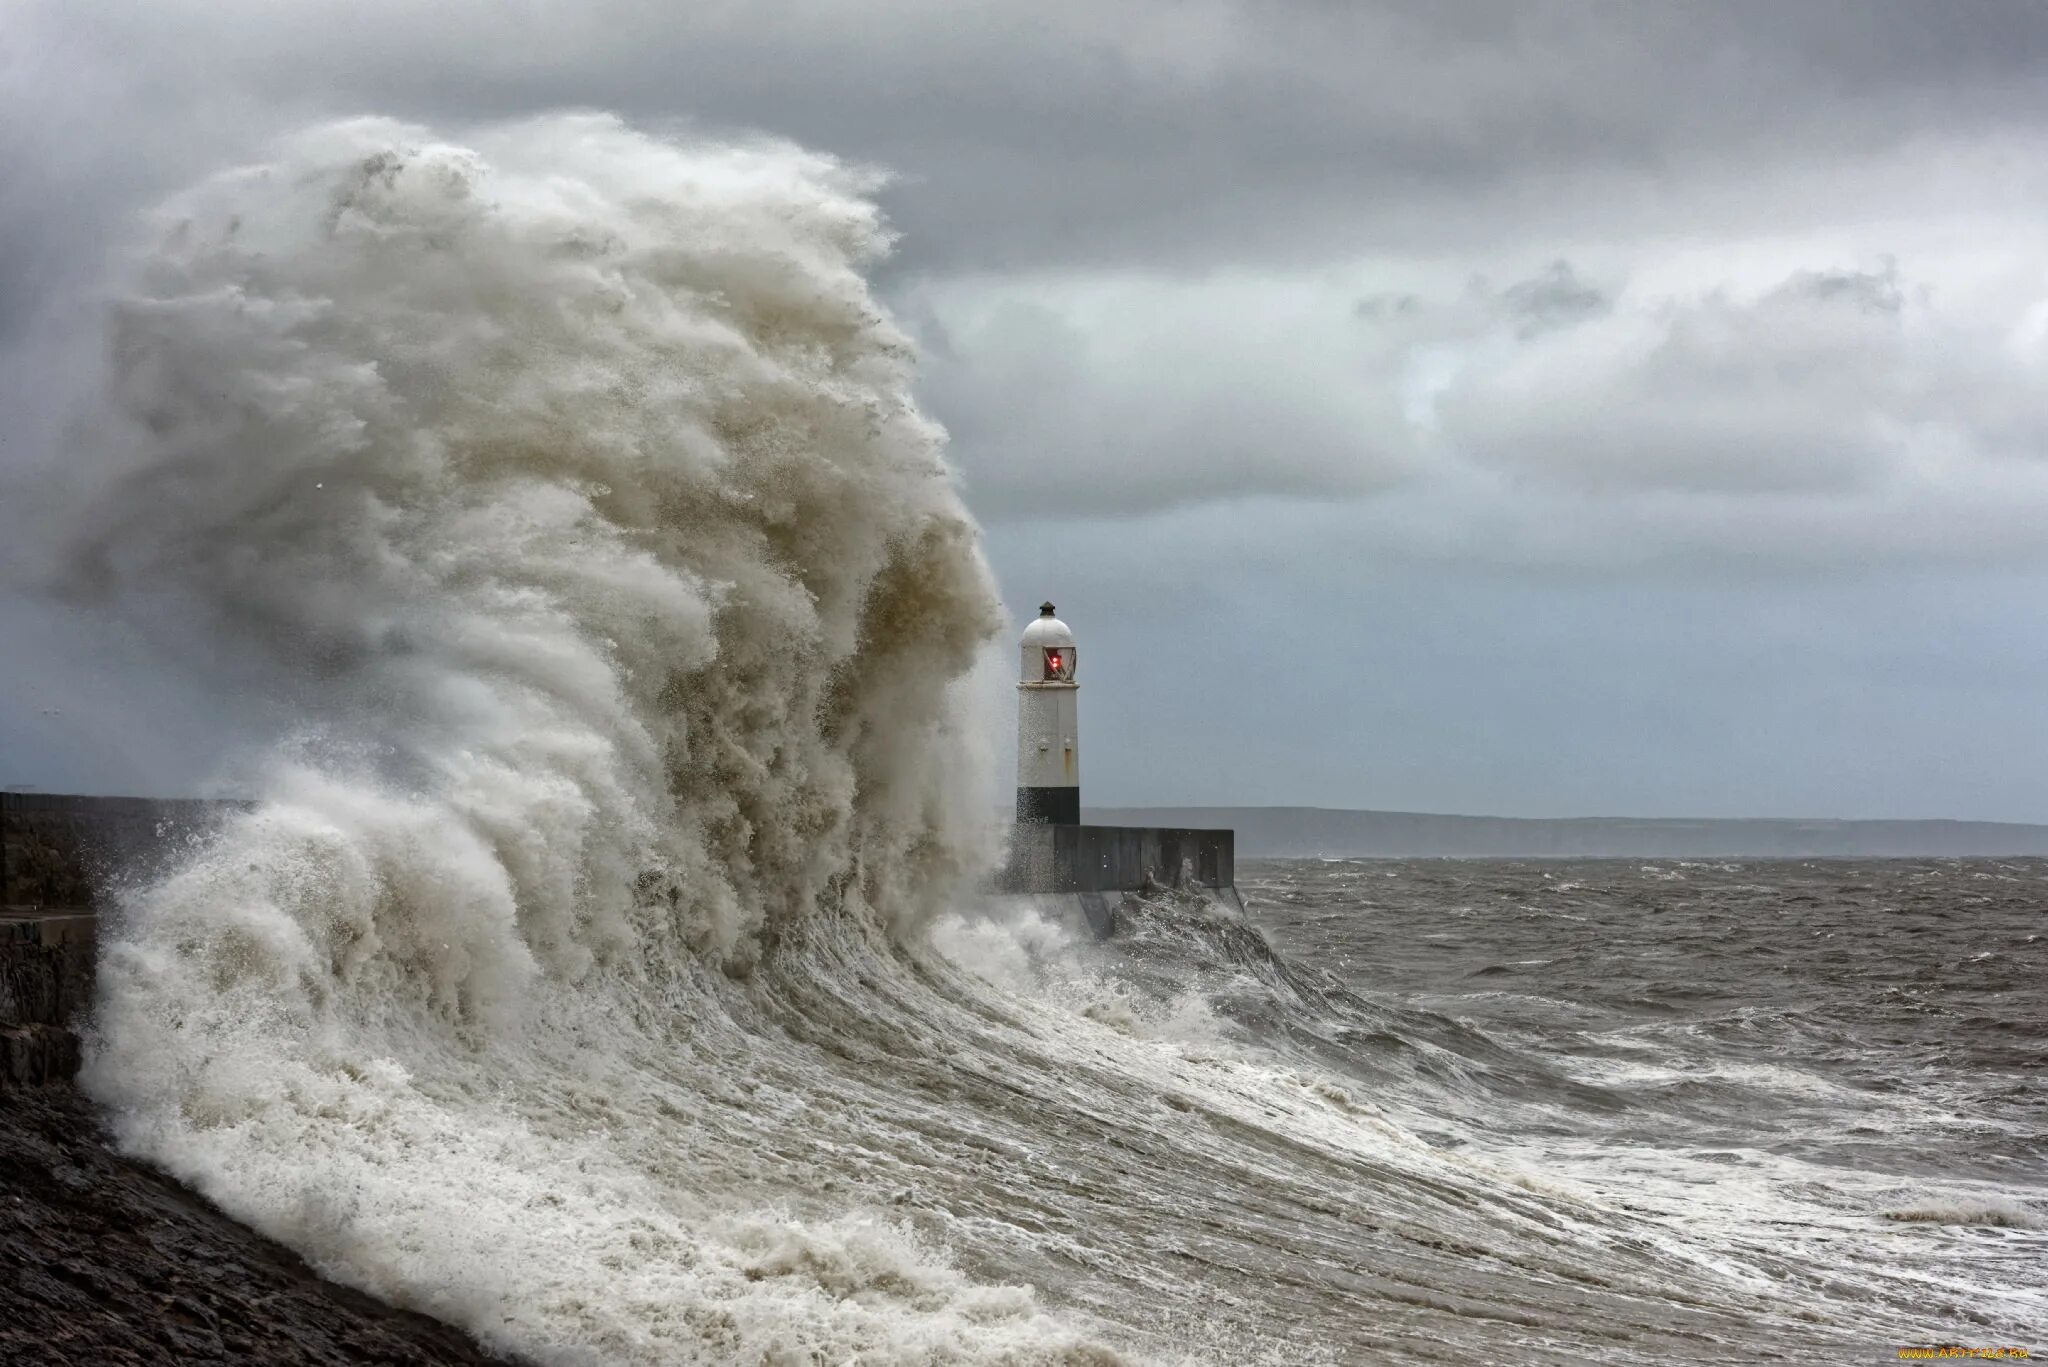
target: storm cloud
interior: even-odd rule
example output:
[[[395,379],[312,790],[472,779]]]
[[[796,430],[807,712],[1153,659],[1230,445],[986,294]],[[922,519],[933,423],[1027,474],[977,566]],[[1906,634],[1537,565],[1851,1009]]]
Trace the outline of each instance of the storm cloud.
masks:
[[[2028,775],[2048,764],[2030,641],[2048,545],[2048,11],[2030,3],[1466,3],[701,3],[92,3],[31,0],[0,15],[0,486],[18,514],[89,456],[72,435],[99,382],[96,294],[147,204],[311,119],[372,111],[452,129],[569,105],[608,109],[644,126],[793,141],[889,177],[879,195],[900,237],[881,288],[924,354],[923,384],[1017,610],[1055,595],[1098,661],[1142,651],[1090,692],[1091,795],[1103,801],[1303,801],[1497,810],[2048,817]],[[1162,759],[1142,722],[1170,691],[1172,712],[1234,738],[1198,762]],[[26,703],[0,729],[44,784],[61,782],[62,738]],[[1201,665],[1219,613],[1252,615],[1259,651],[1227,687]],[[1813,725],[1806,703],[1865,692],[1869,733]],[[1291,699],[1284,717],[1244,724],[1260,694]],[[47,662],[17,688],[62,690]],[[1701,660],[1752,660],[1754,671],[1702,671]],[[16,515],[8,555],[33,537]]]

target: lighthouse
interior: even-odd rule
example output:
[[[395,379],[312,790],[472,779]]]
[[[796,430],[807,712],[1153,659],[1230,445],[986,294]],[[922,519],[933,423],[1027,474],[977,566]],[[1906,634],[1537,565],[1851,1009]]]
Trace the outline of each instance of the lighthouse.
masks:
[[[1072,631],[1054,615],[1054,605],[1047,601],[1022,635],[1019,690],[1016,819],[1021,824],[1078,824],[1080,820],[1077,712],[1076,653]]]

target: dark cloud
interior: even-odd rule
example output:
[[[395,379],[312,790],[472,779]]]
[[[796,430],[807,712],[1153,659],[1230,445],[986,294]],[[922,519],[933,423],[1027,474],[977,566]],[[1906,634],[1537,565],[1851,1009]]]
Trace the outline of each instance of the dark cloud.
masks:
[[[1608,311],[1612,302],[1602,290],[1581,280],[1568,261],[1559,260],[1537,276],[1511,285],[1499,296],[1506,310],[1518,320],[1519,330],[1525,335],[1580,322]]]
[[[1522,0],[1459,4],[1253,4],[1243,0],[967,5],[941,3],[648,6],[635,3],[504,5],[161,0],[146,6],[68,1],[18,7],[8,25],[37,99],[82,79],[119,87],[110,121],[133,109],[185,131],[230,97],[256,125],[262,111],[379,109],[437,121],[500,117],[561,104],[599,104],[639,118],[762,128],[905,173],[890,200],[908,236],[907,259],[927,269],[1009,269],[1081,262],[1189,266],[1512,236],[1589,211],[1588,198],[1651,199],[1701,171],[1759,184],[1814,157],[1874,156],[1911,142],[2037,125],[2048,11],[2020,0],[1934,8],[1913,1],[1610,7]]]
[[[1125,514],[1250,493],[1339,498],[1371,494],[1461,458],[1535,479],[1704,491],[1843,489],[1872,481],[1937,432],[1970,451],[2029,440],[2028,406],[1974,320],[1938,308],[1927,315],[1962,332],[1968,361],[1931,355],[1880,322],[1906,308],[1897,269],[1807,264],[1765,297],[1654,292],[1661,314],[1615,293],[1679,234],[1725,242],[1851,227],[1866,262],[1871,215],[1911,205],[1910,177],[2031,136],[2048,52],[2048,10],[2016,0],[1939,11],[1908,1],[1605,7],[1539,0],[1358,5],[1197,0],[1121,5],[794,4],[781,7],[439,4],[164,0],[148,6],[70,1],[15,6],[4,22],[8,155],[17,172],[0,189],[0,333],[47,352],[51,307],[71,316],[138,203],[316,113],[372,108],[456,125],[566,103],[601,104],[653,123],[770,131],[895,170],[888,200],[905,243],[884,284],[928,349],[930,401],[953,430],[976,497],[992,515]],[[1505,263],[1526,273],[1447,305],[1426,277]],[[1360,261],[1392,282],[1348,292],[1358,332],[1320,297]],[[2024,178],[1995,192],[2034,209],[2048,194]]]
[[[1904,304],[1896,260],[1887,259],[1881,271],[1802,271],[1790,278],[1780,290],[1784,297],[1810,299],[1824,304],[1844,303],[1878,314],[1899,314]]]
[[[1253,3],[1249,0],[693,4],[360,0],[25,0],[0,10],[0,473],[0,506],[26,522],[24,475],[88,458],[58,437],[96,383],[98,282],[143,205],[311,118],[375,111],[451,129],[565,105],[603,106],[651,127],[784,137],[893,173],[882,198],[903,239],[881,285],[927,354],[925,386],[1022,610],[1048,593],[1131,649],[1123,690],[1229,741],[1174,766],[1145,740],[1141,710],[1095,714],[1133,739],[1094,771],[1124,775],[1104,799],[1374,802],[1501,809],[2024,815],[2032,770],[1970,788],[1946,758],[2039,751],[2035,684],[1994,643],[2048,637],[2016,615],[2048,555],[2037,528],[2048,515],[2048,136],[2041,123],[2048,9],[2030,0],[1755,0],[1601,7],[1568,0]],[[1205,683],[1186,622],[1251,620],[1268,713]],[[1872,660],[1888,595],[1954,627],[1913,658]],[[1757,620],[1793,621],[1770,660],[1700,683]],[[1799,710],[1882,669],[1888,692],[1816,729]],[[1987,661],[1969,725],[1936,725],[1959,659]],[[63,752],[38,713],[9,717],[15,754]],[[1796,648],[1835,614],[1849,641],[1818,662]],[[1834,597],[1811,586],[1829,577],[1887,582]],[[1858,749],[1856,717],[1900,739]],[[0,526],[0,559],[30,541]],[[62,692],[63,670],[23,683]]]
[[[1376,321],[1413,315],[1421,308],[1423,302],[1419,296],[1412,293],[1381,292],[1360,299],[1354,304],[1353,312],[1358,318]]]

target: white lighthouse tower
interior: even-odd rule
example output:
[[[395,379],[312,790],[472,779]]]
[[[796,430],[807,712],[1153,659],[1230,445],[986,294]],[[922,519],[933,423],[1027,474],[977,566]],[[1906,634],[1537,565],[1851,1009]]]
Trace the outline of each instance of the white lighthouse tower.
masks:
[[[1053,603],[1042,603],[1039,617],[1026,628],[1021,641],[1016,816],[1018,823],[1078,824],[1080,820],[1077,712],[1076,651],[1071,630],[1055,617]]]

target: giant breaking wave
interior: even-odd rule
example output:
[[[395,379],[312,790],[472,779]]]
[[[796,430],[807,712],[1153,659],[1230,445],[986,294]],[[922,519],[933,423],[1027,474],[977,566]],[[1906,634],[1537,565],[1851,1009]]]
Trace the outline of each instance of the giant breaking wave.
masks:
[[[562,1360],[812,1360],[814,1354],[1073,1348],[1023,1291],[978,1289],[887,1221],[793,1215],[805,1164],[781,1120],[820,1100],[792,1076],[808,1043],[763,1051],[761,1016],[808,1012],[782,985],[836,959],[907,973],[885,942],[921,921],[980,858],[982,787],[961,760],[956,683],[997,620],[990,578],[942,457],[942,434],[910,400],[911,352],[859,274],[889,242],[861,174],[784,145],[713,146],[657,140],[596,115],[544,118],[454,142],[381,119],[322,126],[168,204],[116,318],[114,397],[131,435],[76,551],[80,571],[134,601],[164,601],[290,672],[311,726],[267,768],[259,804],[184,868],[131,896],[104,966],[88,1082],[124,1140],[340,1279],[461,1322],[492,1343]]]

